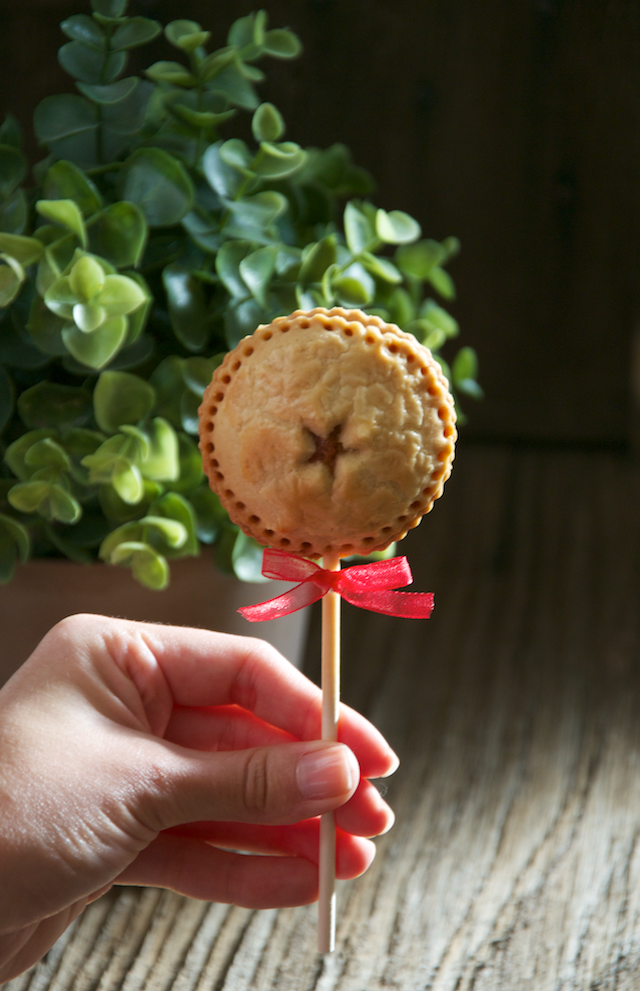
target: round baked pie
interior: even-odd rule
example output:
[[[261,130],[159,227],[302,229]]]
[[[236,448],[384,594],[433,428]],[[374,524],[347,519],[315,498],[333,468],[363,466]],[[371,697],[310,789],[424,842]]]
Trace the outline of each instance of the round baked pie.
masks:
[[[456,436],[454,404],[439,363],[412,335],[358,310],[316,308],[308,312],[300,311],[261,326],[226,356],[205,392],[200,410],[200,446],[206,475],[232,520],[260,543],[306,556],[367,554],[405,536],[432,507],[450,473]]]

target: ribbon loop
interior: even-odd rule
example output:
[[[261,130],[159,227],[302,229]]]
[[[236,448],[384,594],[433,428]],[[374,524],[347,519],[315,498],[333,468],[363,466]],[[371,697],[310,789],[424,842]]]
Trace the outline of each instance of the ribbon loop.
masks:
[[[394,590],[412,583],[413,578],[407,558],[401,557],[354,566],[335,572],[323,568],[309,560],[280,550],[266,549],[263,555],[262,574],[269,578],[298,582],[294,588],[275,598],[254,606],[244,607],[238,610],[248,621],[257,622],[285,616],[319,600],[329,591],[334,590],[353,605],[383,614],[407,618],[429,618],[434,606],[434,594],[398,592]]]

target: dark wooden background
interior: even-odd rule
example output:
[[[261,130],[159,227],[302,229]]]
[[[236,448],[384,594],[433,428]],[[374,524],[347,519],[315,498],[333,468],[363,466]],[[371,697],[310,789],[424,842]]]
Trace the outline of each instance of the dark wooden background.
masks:
[[[465,436],[485,439],[625,445],[633,435],[632,359],[639,307],[640,241],[640,0],[375,0],[273,0],[268,6],[272,24],[294,27],[305,43],[305,56],[295,63],[276,63],[262,92],[284,112],[291,140],[323,146],[339,140],[352,147],[356,160],[376,174],[379,205],[407,210],[420,219],[426,236],[458,235],[464,249],[451,268],[460,292],[454,310],[463,328],[463,340],[477,347],[487,399],[480,405],[467,401],[470,420]],[[43,96],[72,86],[56,64],[60,19],[89,7],[88,0],[2,0],[0,7],[0,104],[28,125],[32,109]],[[222,45],[230,22],[255,6],[245,0],[132,0],[131,10],[166,21],[182,15],[200,20]],[[144,50],[144,59],[159,57],[158,51]]]

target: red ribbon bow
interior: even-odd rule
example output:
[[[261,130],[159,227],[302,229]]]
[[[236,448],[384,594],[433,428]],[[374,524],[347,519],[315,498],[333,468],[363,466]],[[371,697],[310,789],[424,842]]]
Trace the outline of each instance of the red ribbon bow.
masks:
[[[300,582],[296,587],[275,598],[254,606],[244,607],[238,610],[248,621],[257,622],[285,616],[317,601],[330,591],[335,591],[351,604],[379,613],[406,618],[429,618],[434,606],[433,593],[412,593],[392,591],[412,583],[413,577],[406,556],[351,567],[336,571],[323,569],[310,560],[283,551],[266,549],[263,555],[262,574],[269,578]]]

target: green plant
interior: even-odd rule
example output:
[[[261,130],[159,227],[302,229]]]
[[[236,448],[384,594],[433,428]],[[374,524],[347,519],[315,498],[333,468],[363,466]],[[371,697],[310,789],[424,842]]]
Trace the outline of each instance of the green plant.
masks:
[[[126,16],[127,0],[91,0],[92,14],[77,14],[61,24],[68,41],[59,51],[60,63],[74,79],[78,93],[46,97],[35,111],[34,132],[49,154],[33,169],[33,183],[24,185],[28,170],[17,123],[9,116],[0,128],[0,420],[4,460],[0,482],[0,582],[11,579],[17,560],[36,554],[129,565],[143,585],[163,589],[169,580],[168,559],[199,553],[202,544],[214,544],[217,565],[246,579],[257,579],[261,551],[232,524],[204,480],[196,441],[199,398],[225,352],[261,323],[294,309],[336,304],[362,307],[409,330],[436,352],[459,331],[456,321],[427,293],[432,290],[446,301],[454,297],[453,282],[443,266],[457,251],[457,240],[423,240],[418,223],[404,212],[378,210],[367,198],[373,184],[340,143],[322,151],[283,140],[286,124],[273,104],[261,102],[255,88],[264,78],[260,58],[296,58],[302,46],[289,29],[269,29],[264,10],[235,21],[223,48],[207,53],[210,33],[191,20],[173,21],[163,31],[181,60],[155,62],[142,77],[124,75],[129,51],[156,38],[163,28],[153,19]],[[449,373],[457,391],[478,397],[475,353],[468,347],[459,350]],[[220,137],[221,128],[238,112],[250,113],[254,143]]]

